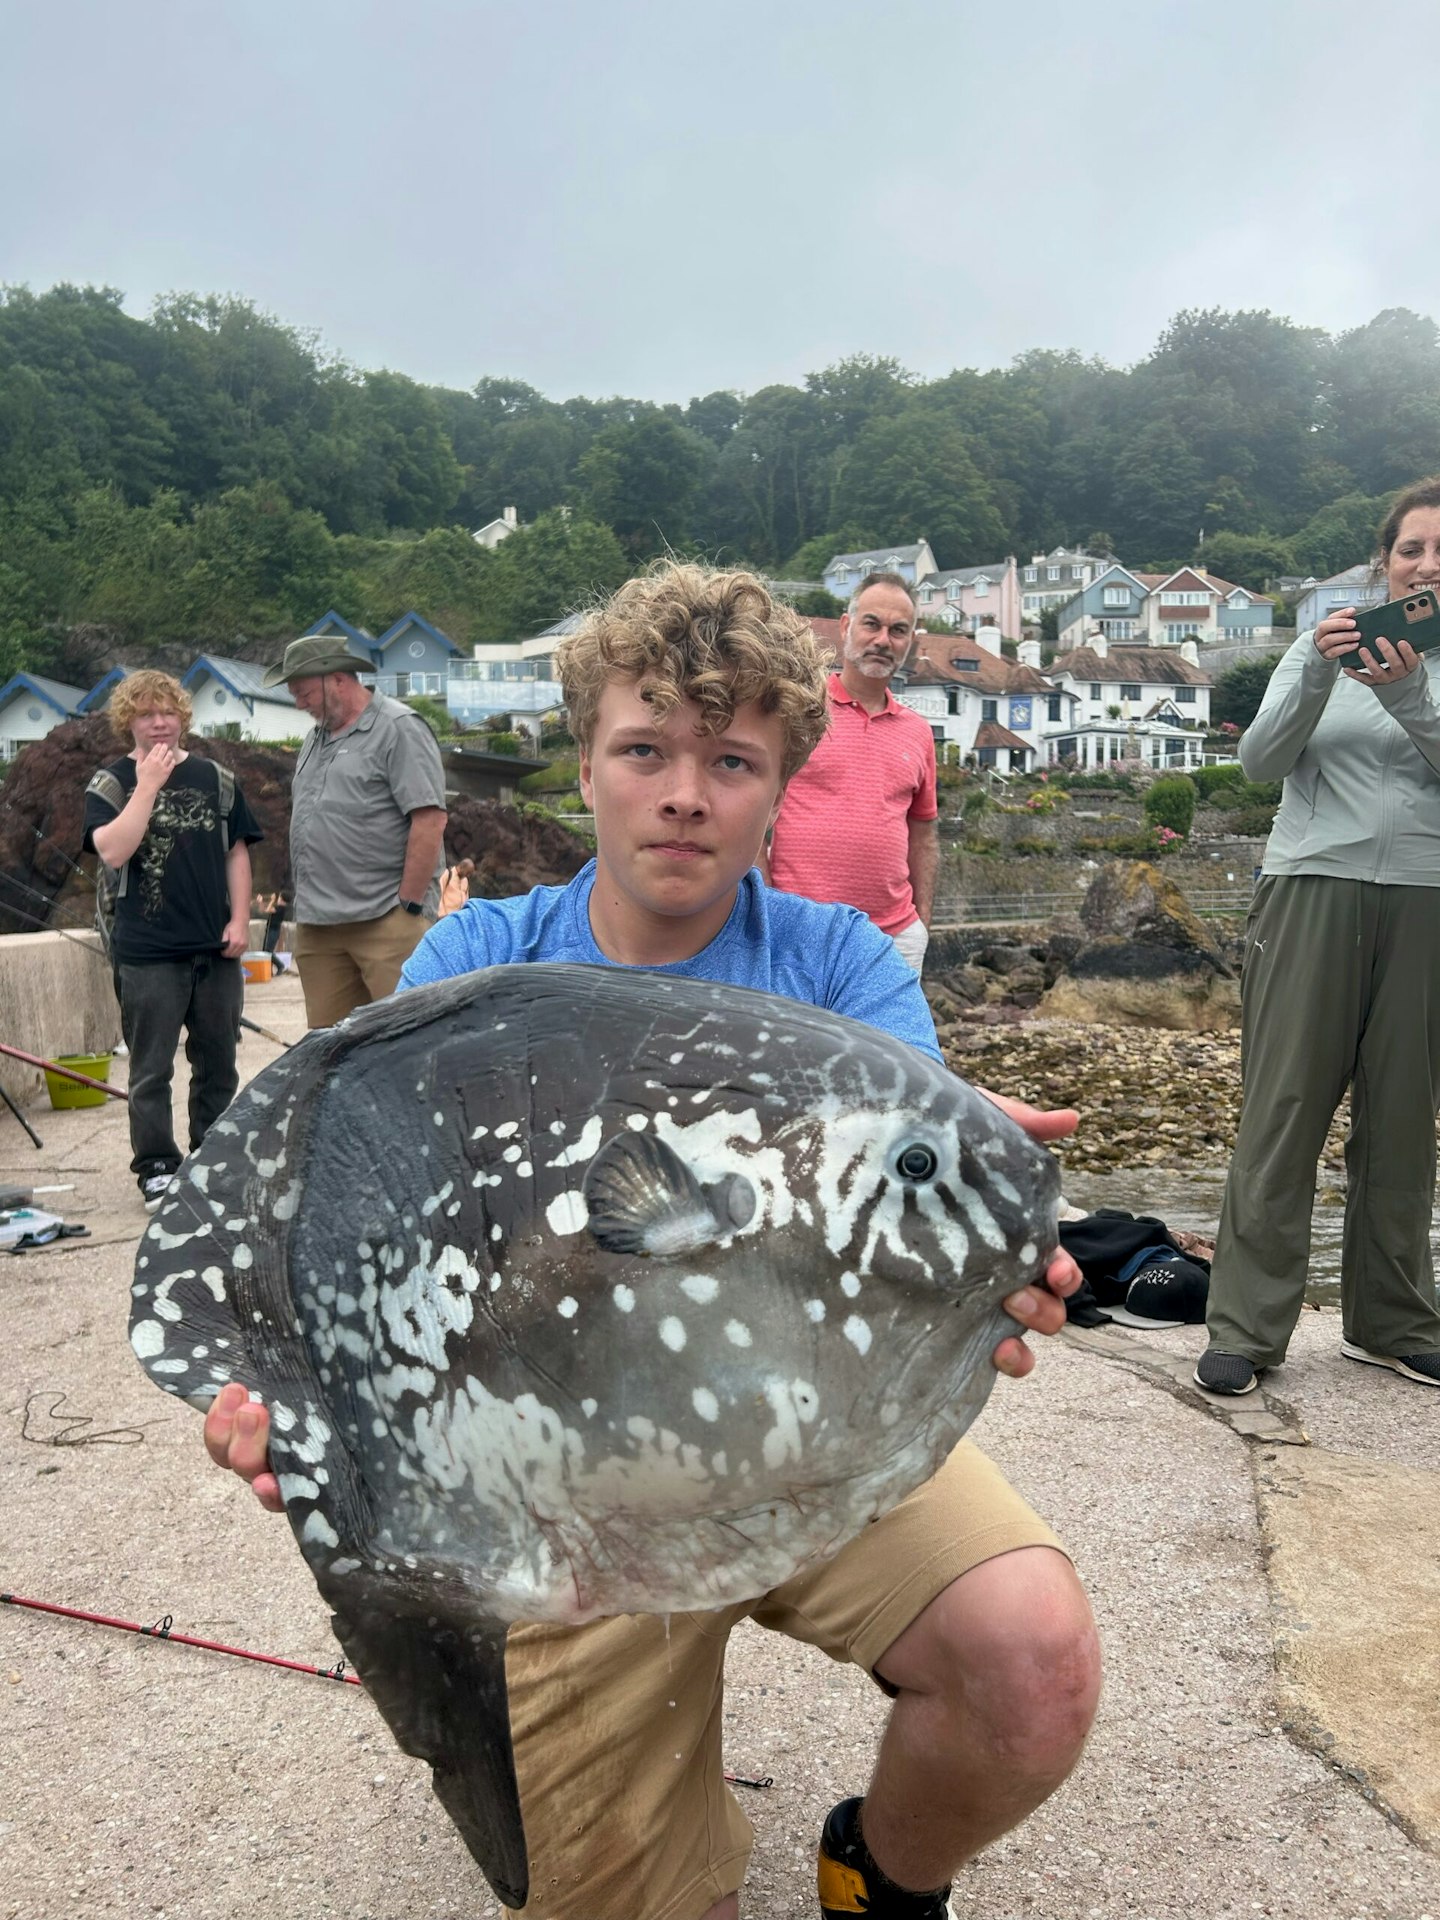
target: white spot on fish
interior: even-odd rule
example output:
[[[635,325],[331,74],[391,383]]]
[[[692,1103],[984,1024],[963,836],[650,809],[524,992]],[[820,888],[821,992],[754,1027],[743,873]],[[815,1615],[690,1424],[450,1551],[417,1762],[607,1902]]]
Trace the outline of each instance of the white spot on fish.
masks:
[[[847,1297],[852,1298],[857,1297],[861,1290],[861,1283],[858,1277],[851,1271],[842,1272],[840,1279],[841,1290]]]
[[[314,1510],[307,1517],[301,1532],[302,1543],[317,1541],[327,1546],[339,1546],[339,1538],[331,1524],[319,1510]]]
[[[715,1422],[718,1418],[718,1402],[715,1394],[709,1388],[699,1387],[692,1392],[692,1403],[697,1414],[707,1422]]]
[[[594,1157],[603,1140],[604,1124],[601,1115],[592,1114],[587,1120],[577,1141],[545,1165],[554,1168],[568,1166]],[[563,1132],[563,1123],[557,1122],[552,1124],[551,1132]]]
[[[872,1342],[871,1330],[867,1322],[856,1315],[852,1315],[846,1321],[843,1329],[845,1336],[855,1347],[862,1356],[868,1353]]]
[[[598,1402],[593,1398],[587,1398],[581,1401],[582,1412],[588,1417],[593,1417],[597,1410]]]
[[[648,1123],[648,1116],[642,1113],[634,1113],[626,1116],[626,1126],[632,1130],[637,1131],[645,1130]]]
[[[686,1275],[680,1282],[680,1288],[690,1299],[698,1304],[708,1304],[716,1298],[719,1288],[717,1280],[710,1275]]]
[[[686,1330],[682,1321],[676,1316],[668,1316],[660,1323],[659,1332],[662,1342],[675,1353],[683,1350],[687,1342]]]
[[[131,1334],[132,1349],[141,1361],[150,1360],[161,1354],[165,1344],[165,1330],[157,1320],[144,1320],[136,1323]]]
[[[556,1310],[560,1317],[567,1319],[573,1318],[578,1311],[578,1301],[572,1296],[566,1295],[557,1304]]]
[[[805,1304],[805,1311],[809,1320],[818,1325],[824,1321],[826,1313],[825,1303],[819,1299],[810,1299]]]
[[[508,1138],[519,1132],[519,1123],[512,1120],[503,1123],[495,1128],[495,1138]]]
[[[629,1286],[622,1283],[615,1286],[612,1292],[612,1298],[616,1307],[623,1313],[631,1313],[635,1305],[635,1294]]]
[[[582,1191],[572,1189],[558,1195],[550,1202],[545,1211],[546,1220],[552,1232],[560,1236],[578,1233],[584,1229],[588,1221],[588,1210]]]
[[[728,1340],[738,1348],[749,1348],[753,1342],[750,1330],[743,1322],[733,1319],[726,1323],[725,1333]]]

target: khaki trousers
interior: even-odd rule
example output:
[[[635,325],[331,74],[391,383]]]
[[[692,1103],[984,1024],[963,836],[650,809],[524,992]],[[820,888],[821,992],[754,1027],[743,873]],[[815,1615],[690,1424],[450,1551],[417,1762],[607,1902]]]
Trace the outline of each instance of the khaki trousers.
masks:
[[[1207,1326],[1211,1345],[1265,1366],[1281,1363],[1304,1300],[1317,1163],[1331,1121],[1348,1083],[1352,1124],[1345,1149],[1348,1180],[1342,1250],[1342,1312],[1344,1337],[1376,1353],[1396,1355],[1440,1350],[1440,1324],[1430,1243],[1436,1164],[1435,1117],[1440,1105],[1440,887],[1401,887],[1315,876],[1267,876],[1259,882],[1247,929],[1242,985],[1243,1108],[1225,1194],[1210,1286]]]
[[[425,915],[411,915],[398,906],[377,919],[329,925],[296,924],[292,945],[304,992],[308,1025],[313,1028],[334,1024],[357,1008],[393,993],[405,962],[432,923]]]

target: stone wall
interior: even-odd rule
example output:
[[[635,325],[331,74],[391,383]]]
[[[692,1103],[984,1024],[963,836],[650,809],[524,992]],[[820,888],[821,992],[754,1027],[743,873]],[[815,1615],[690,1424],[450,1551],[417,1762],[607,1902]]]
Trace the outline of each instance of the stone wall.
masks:
[[[120,1040],[120,1020],[109,969],[93,932],[12,934],[0,941],[0,1042],[51,1059],[59,1055],[109,1052]],[[0,1054],[0,1086],[21,1105],[46,1098],[44,1081],[40,1071]],[[0,1128],[15,1122],[0,1111]]]

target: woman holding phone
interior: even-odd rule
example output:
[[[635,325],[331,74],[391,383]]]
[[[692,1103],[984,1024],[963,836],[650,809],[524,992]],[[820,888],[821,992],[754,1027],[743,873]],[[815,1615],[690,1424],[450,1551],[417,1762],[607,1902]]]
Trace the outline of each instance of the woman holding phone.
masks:
[[[1285,781],[1247,926],[1242,982],[1243,1109],[1222,1210],[1206,1314],[1210,1342],[1195,1371],[1197,1383],[1215,1393],[1244,1394],[1283,1359],[1304,1299],[1317,1162],[1332,1119],[1348,1084],[1352,1099],[1342,1260],[1342,1354],[1421,1384],[1440,1387],[1440,1321],[1430,1249],[1440,1085],[1440,700],[1440,658],[1382,638],[1362,648],[1352,607],[1332,614],[1298,638],[1279,662],[1239,755],[1248,779]],[[1430,477],[1399,495],[1378,533],[1379,561],[1391,600],[1440,583],[1440,477]]]

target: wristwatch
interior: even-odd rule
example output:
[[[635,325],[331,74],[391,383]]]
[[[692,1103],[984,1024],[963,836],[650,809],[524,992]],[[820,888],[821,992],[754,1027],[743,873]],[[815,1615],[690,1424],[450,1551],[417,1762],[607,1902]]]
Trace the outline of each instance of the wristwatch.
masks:
[[[423,911],[423,903],[399,898],[398,904],[407,914],[419,916]]]

